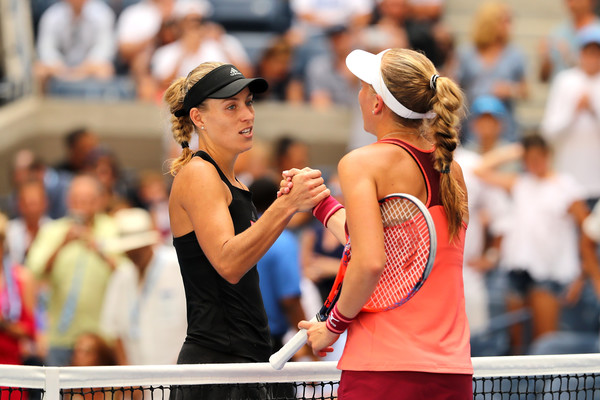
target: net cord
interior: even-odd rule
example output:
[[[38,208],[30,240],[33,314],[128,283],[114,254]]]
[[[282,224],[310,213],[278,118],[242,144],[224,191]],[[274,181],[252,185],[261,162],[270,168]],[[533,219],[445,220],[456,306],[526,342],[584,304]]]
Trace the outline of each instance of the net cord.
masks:
[[[116,387],[227,383],[338,381],[340,377],[340,372],[336,367],[336,362],[296,362],[286,364],[282,370],[276,371],[267,363],[245,364],[176,365],[160,366],[121,366],[99,367],[40,367],[5,365],[0,365],[0,386],[45,389],[50,400],[52,391],[59,387],[64,389],[86,387]],[[574,355],[482,357],[472,358],[475,371],[474,378],[504,376],[526,376],[560,374],[581,374],[598,373],[600,369],[600,354],[580,354]]]

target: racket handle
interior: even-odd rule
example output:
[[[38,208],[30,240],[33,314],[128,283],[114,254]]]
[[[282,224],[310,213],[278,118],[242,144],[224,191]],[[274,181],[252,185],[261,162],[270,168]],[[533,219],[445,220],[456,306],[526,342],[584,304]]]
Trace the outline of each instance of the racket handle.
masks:
[[[270,356],[269,361],[271,365],[274,369],[278,370],[282,369],[286,362],[299,350],[306,344],[307,340],[307,329],[300,329],[280,350]],[[309,322],[317,322],[317,318],[315,317]]]

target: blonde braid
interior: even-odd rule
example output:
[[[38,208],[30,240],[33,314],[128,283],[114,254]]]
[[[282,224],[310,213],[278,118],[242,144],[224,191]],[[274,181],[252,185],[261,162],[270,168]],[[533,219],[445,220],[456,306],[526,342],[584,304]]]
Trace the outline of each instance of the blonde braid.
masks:
[[[441,201],[445,209],[449,224],[449,232],[451,240],[458,233],[464,217],[468,211],[464,191],[452,174],[450,170],[453,160],[453,153],[459,144],[458,128],[463,110],[463,98],[462,93],[456,84],[448,78],[440,77],[437,81],[436,93],[432,102],[432,109],[438,115],[432,120],[431,127],[434,133],[436,148],[434,155],[437,170],[442,172],[440,183],[440,191]]]
[[[171,113],[171,128],[173,137],[176,142],[183,147],[182,152],[178,158],[171,160],[170,172],[173,176],[193,158],[193,151],[188,147],[194,132],[197,132],[194,124],[188,115],[178,117],[173,114],[182,108],[185,97],[190,88],[209,72],[218,67],[225,64],[217,62],[207,62],[201,64],[189,73],[187,77],[180,77],[173,82],[165,92],[164,96],[164,100],[167,104]],[[203,109],[205,107],[201,104],[196,107]]]
[[[405,49],[392,49],[384,54],[382,61],[382,74],[386,85],[390,91],[399,102],[414,112],[425,113],[432,110],[438,115],[431,121],[420,119],[408,119],[394,115],[396,122],[400,125],[432,132],[432,137],[436,146],[434,154],[434,168],[442,174],[440,182],[440,196],[449,222],[449,234],[451,239],[457,234],[460,229],[463,217],[467,211],[464,192],[450,171],[453,160],[453,152],[459,144],[458,127],[463,111],[463,96],[458,86],[450,79],[443,77],[438,77],[435,85],[431,86],[431,78],[436,72],[435,67],[427,57],[416,51]]]

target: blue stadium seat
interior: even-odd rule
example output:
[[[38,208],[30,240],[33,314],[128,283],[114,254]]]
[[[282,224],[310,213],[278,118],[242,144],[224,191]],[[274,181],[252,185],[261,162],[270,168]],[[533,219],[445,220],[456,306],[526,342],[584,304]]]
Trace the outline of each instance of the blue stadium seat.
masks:
[[[34,33],[37,38],[37,34],[38,24],[40,19],[45,10],[53,4],[59,0],[30,0],[31,2],[32,24],[33,22]]]
[[[291,16],[291,11],[287,0],[210,0],[213,7],[213,11],[212,20],[223,25],[227,31],[255,31],[284,32],[290,26]]]
[[[528,354],[533,355],[566,354],[574,354],[597,353],[600,351],[599,338],[599,332],[585,332],[563,331],[547,333],[533,342],[531,346]]]
[[[584,286],[579,300],[576,304],[563,306],[560,323],[560,329],[566,331],[586,333],[593,333],[598,334],[600,331],[600,301],[596,296],[593,286],[587,281]]]
[[[230,34],[238,39],[248,54],[252,65],[257,65],[264,50],[268,47],[270,43],[277,35],[276,33],[272,32],[239,31],[238,31],[231,31]]]
[[[486,356],[502,356],[509,355],[511,351],[510,346],[509,328],[514,325],[523,323],[528,324],[531,319],[531,313],[527,308],[505,313],[491,317],[487,326],[483,331],[477,332],[472,332],[471,339],[471,355],[475,357]]]
[[[133,100],[136,95],[135,84],[131,78],[123,76],[118,76],[109,81],[101,81],[92,79],[80,81],[64,81],[52,79],[48,82],[47,91],[48,95],[53,97],[76,98],[86,100],[102,100],[106,101],[129,100]]]
[[[122,11],[127,7],[134,4],[139,2],[141,0],[102,0],[106,3],[112,8],[116,15],[117,16],[119,16]]]

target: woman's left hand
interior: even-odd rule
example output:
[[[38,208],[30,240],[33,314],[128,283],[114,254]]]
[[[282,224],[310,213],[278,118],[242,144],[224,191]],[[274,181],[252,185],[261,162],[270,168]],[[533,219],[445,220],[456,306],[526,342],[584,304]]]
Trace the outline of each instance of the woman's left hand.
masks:
[[[339,335],[332,332],[327,328],[325,322],[318,322],[302,321],[298,324],[298,328],[303,329],[307,329],[307,333],[308,337],[307,344],[312,348],[313,354],[323,357],[328,353],[333,351],[331,345],[337,341],[339,337]]]

